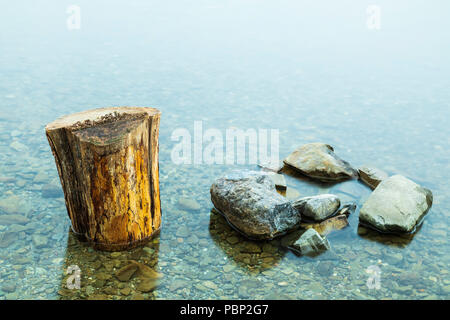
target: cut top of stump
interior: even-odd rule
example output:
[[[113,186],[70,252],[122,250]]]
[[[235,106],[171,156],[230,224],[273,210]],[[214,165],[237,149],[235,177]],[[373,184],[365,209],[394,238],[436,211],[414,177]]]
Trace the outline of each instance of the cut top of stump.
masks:
[[[83,140],[88,140],[93,143],[99,145],[103,145],[122,136],[127,133],[134,124],[136,125],[144,119],[151,117],[159,117],[161,112],[158,109],[146,107],[108,107],[106,108],[99,108],[63,116],[48,124],[45,129],[47,133],[57,130],[62,129],[68,130],[72,132],[77,132],[77,135]]]

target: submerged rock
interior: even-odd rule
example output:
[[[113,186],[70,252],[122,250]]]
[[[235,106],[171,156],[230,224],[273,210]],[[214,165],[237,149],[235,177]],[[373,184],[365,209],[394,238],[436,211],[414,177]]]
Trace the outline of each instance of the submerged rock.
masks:
[[[271,178],[268,175],[261,172],[249,171],[243,171],[232,173],[215,181],[210,189],[211,199],[215,207],[227,220],[230,225],[246,236],[251,239],[270,239],[284,234],[298,227],[301,220],[300,214],[295,210],[290,201],[276,192],[275,185]]]
[[[294,243],[289,246],[289,250],[290,249],[299,254],[304,255],[314,255],[327,250],[331,248],[327,239],[322,237],[317,231],[311,228],[304,232]]]
[[[45,184],[47,185],[42,186],[41,193],[42,197],[45,198],[54,198],[63,197],[64,195],[62,189],[60,185],[49,184]]]
[[[347,217],[345,214],[340,214],[338,215],[316,224],[302,224],[302,227],[306,229],[311,229],[311,228],[315,230],[322,236],[328,235],[331,232],[336,230],[340,230],[348,226],[349,224]]]
[[[357,206],[356,203],[352,202],[352,203],[347,204],[342,207],[336,214],[337,215],[346,215],[348,217],[350,214],[355,212]]]
[[[26,217],[22,215],[18,214],[7,214],[3,215],[0,215],[0,225],[22,224],[25,224],[29,222],[29,219]]]
[[[363,182],[372,189],[376,188],[380,182],[388,178],[388,174],[385,172],[377,168],[373,167],[365,166],[361,166],[363,167],[358,168],[359,176],[362,182]]]
[[[298,148],[287,157],[283,162],[305,175],[317,180],[326,181],[338,181],[357,177],[358,175],[357,171],[351,167],[349,163],[341,159],[334,153],[334,149],[329,145],[322,143],[309,143]]]
[[[199,203],[193,199],[192,199],[184,197],[179,199],[177,205],[180,209],[188,211],[195,211],[200,209],[201,208]]]
[[[433,197],[431,191],[400,175],[395,175],[381,182],[373,192],[361,208],[359,219],[362,224],[370,226],[382,232],[395,232],[408,233],[414,231],[416,225],[420,223],[432,204]]]
[[[42,235],[38,235],[36,234],[32,236],[33,245],[34,244],[36,248],[42,248],[47,246],[48,242],[48,238]]]
[[[315,221],[320,221],[325,219],[335,213],[340,206],[340,201],[338,197],[334,195],[330,194],[323,194],[315,196],[307,197],[299,199],[293,201],[293,205],[299,212],[303,216],[307,218],[311,219]]]
[[[138,269],[138,267],[134,262],[123,267],[117,271],[115,275],[116,275],[117,279],[123,282],[128,281],[129,281]]]

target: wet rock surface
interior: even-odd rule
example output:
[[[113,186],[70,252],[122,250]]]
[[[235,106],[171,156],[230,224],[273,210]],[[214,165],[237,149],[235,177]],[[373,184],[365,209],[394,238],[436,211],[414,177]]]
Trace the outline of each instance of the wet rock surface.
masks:
[[[385,180],[389,177],[387,173],[377,168],[369,166],[363,166],[358,168],[358,172],[359,174],[360,180],[372,189],[375,189],[381,181]]]
[[[277,193],[272,179],[267,175],[252,171],[243,171],[239,172],[234,172],[215,181],[210,190],[211,199],[215,207],[225,216],[227,220],[232,226],[251,239],[270,239],[286,233],[298,227],[301,217],[292,205],[290,201]]]
[[[340,206],[340,201],[338,197],[334,195],[330,194],[322,194],[320,195],[302,198],[293,201],[293,205],[295,209],[299,211],[303,217],[310,220],[319,221],[323,220],[334,214]]]
[[[334,152],[334,150],[330,145],[322,143],[309,143],[298,148],[289,155],[284,161],[284,163],[297,170],[308,177],[322,181],[339,181],[358,177],[357,171],[347,162],[339,158]]]
[[[312,228],[306,231],[293,243],[289,247],[290,249],[299,254],[304,255],[315,255],[327,250],[330,249],[330,245],[327,239],[322,237],[317,231]]]
[[[410,180],[400,175],[396,175],[382,181],[372,193],[361,209],[359,217],[361,223],[372,227],[383,232],[412,232],[416,226],[420,222],[431,206],[433,201],[433,196],[430,190],[422,187]]]
[[[268,161],[259,163],[258,166],[262,169],[260,170],[266,171],[278,173],[281,171],[284,165],[283,161],[280,160],[276,161],[270,161],[270,160]]]

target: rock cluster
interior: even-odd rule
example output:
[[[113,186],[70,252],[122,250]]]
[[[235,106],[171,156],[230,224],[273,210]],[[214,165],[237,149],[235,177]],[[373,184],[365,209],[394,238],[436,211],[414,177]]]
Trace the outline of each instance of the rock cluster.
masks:
[[[347,216],[356,210],[356,204],[352,203],[341,206],[341,201],[338,196],[327,193],[299,198],[299,194],[293,198],[287,196],[289,189],[283,176],[277,166],[268,166],[262,166],[263,171],[236,171],[216,180],[210,188],[211,199],[217,211],[223,215],[231,226],[248,238],[256,240],[269,240],[297,229],[306,229],[287,247],[302,255],[316,254],[331,248],[326,235],[335,230],[343,229],[349,225]],[[398,175],[390,177],[383,170],[365,166],[356,170],[347,162],[338,157],[331,146],[323,143],[310,143],[298,148],[285,159],[284,163],[312,179],[320,181],[338,181],[359,177],[362,182],[374,190],[360,209],[359,222],[382,232],[395,233],[411,233],[421,221],[431,206],[433,197],[431,191],[418,185],[405,177]]]

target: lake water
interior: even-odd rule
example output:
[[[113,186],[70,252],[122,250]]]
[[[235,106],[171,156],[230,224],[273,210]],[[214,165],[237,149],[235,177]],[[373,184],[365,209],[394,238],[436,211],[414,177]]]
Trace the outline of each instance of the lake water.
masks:
[[[450,48],[449,1],[377,1],[380,11],[379,30],[367,26],[369,1],[219,1],[205,0],[164,3],[155,1],[77,1],[80,11],[80,29],[67,28],[69,1],[16,1],[1,5],[0,34],[0,217],[10,213],[22,215],[17,222],[3,221],[0,225],[0,299],[360,299],[450,299],[448,227],[450,207],[448,182],[450,178]],[[401,174],[432,190],[434,197],[433,205],[422,225],[414,235],[399,236],[382,235],[358,226],[359,209],[371,190],[354,180],[330,186],[313,184],[287,175],[288,186],[303,196],[327,192],[337,194],[343,202],[358,202],[358,210],[349,217],[350,226],[328,236],[333,252],[313,258],[299,257],[282,247],[279,240],[268,242],[247,241],[228,226],[222,217],[212,213],[209,189],[213,181],[227,171],[238,168],[258,169],[255,165],[175,165],[171,159],[171,152],[176,143],[170,139],[174,129],[185,128],[193,135],[194,121],[202,121],[204,129],[259,128],[279,130],[280,157],[284,158],[296,147],[305,143],[320,141],[332,145],[338,155],[355,166],[372,164],[391,174]],[[63,115],[97,107],[128,105],[156,107],[162,111],[160,134],[160,183],[163,220],[161,234],[143,248],[118,253],[98,252],[74,238],[62,195],[57,172],[44,130],[46,124]],[[154,291],[140,290],[137,276],[126,283],[116,280],[115,271],[128,264],[130,259],[144,263],[164,274]],[[78,265],[81,275],[81,289],[66,289],[68,266]],[[367,285],[370,270],[376,267],[379,272],[379,290]],[[199,207],[191,211],[180,205],[180,199],[188,199]]]

